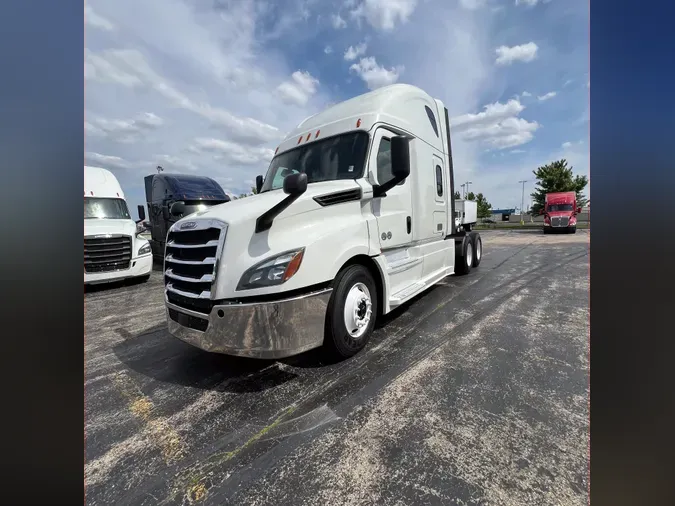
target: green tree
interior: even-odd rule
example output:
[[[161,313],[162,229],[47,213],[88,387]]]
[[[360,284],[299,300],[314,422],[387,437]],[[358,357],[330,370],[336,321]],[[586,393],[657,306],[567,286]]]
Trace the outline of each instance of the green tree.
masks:
[[[251,195],[254,195],[258,193],[258,192],[255,186],[254,186],[252,187],[251,188]]]
[[[466,200],[473,201],[477,200],[476,199],[476,197],[474,193],[473,192],[469,192],[466,197]]]
[[[534,191],[531,195],[533,202],[531,210],[532,214],[538,214],[544,207],[546,193],[575,191],[577,198],[577,205],[581,207],[585,206],[588,201],[586,197],[581,193],[588,183],[587,176],[573,175],[572,166],[568,167],[566,159],[561,159],[540,167],[533,171],[537,180],[537,184]]]
[[[476,196],[477,208],[477,218],[482,219],[489,218],[492,214],[492,206],[486,199],[482,193],[478,193]]]
[[[454,199],[457,200],[461,199],[461,196],[459,191],[455,191],[454,195]]]

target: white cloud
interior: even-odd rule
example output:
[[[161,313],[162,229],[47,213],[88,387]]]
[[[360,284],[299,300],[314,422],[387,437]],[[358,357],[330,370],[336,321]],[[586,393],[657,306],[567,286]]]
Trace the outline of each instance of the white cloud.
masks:
[[[121,157],[112,155],[106,155],[95,152],[85,152],[85,164],[96,166],[100,165],[101,166],[122,169],[127,169],[132,168],[134,164]]]
[[[337,14],[333,14],[331,17],[333,29],[334,27],[336,30],[346,28],[347,24],[345,20],[343,19],[339,13]]]
[[[141,87],[151,88],[170,101],[173,105],[190,111],[210,121],[216,126],[222,128],[232,137],[237,140],[258,144],[279,138],[281,134],[277,128],[273,126],[248,117],[239,117],[224,109],[212,106],[208,103],[194,101],[175,87],[152,69],[145,59],[144,55],[137,50],[107,50],[100,54],[95,54],[86,49],[85,56],[85,78],[100,81],[119,84],[129,87]],[[91,63],[93,71],[87,73],[86,63]]]
[[[543,102],[555,97],[557,94],[557,92],[556,91],[552,91],[543,95],[537,96],[538,100]]]
[[[532,95],[531,93],[527,91],[523,91],[520,96],[523,97],[531,97]]]
[[[566,87],[573,83],[574,81],[573,79],[569,79],[564,82],[563,87]]]
[[[197,138],[194,143],[189,149],[194,152],[199,153],[209,153],[214,154],[216,159],[223,159],[228,161],[245,165],[263,165],[269,163],[275,152],[271,149],[262,147],[254,148],[225,140],[209,138]]]
[[[534,42],[528,42],[528,43],[511,47],[503,46],[498,47],[495,51],[497,55],[495,62],[499,65],[510,65],[513,63],[518,61],[523,62],[531,62],[537,57],[538,47]]]
[[[324,53],[326,54],[330,54],[334,51],[333,50],[331,46],[326,46],[324,49]]]
[[[529,7],[532,7],[536,6],[539,2],[539,0],[515,0],[515,5],[517,6],[521,5]]]
[[[379,65],[374,57],[367,57],[362,59],[357,63],[351,65],[350,70],[356,73],[366,84],[369,89],[372,90],[385,86],[396,83],[404,70],[403,65],[388,69]]]
[[[521,145],[531,141],[534,133],[540,126],[536,121],[530,122],[522,118],[517,117],[525,108],[517,99],[511,99],[506,104],[498,103],[489,104],[484,107],[484,111],[474,114],[467,114],[454,118],[451,122],[451,129],[467,141],[477,141],[492,148],[505,149]]]
[[[500,121],[509,117],[516,116],[522,112],[525,108],[518,100],[512,99],[505,104],[499,103],[498,102],[484,106],[485,111],[474,114],[467,114],[453,118],[451,124],[453,129],[461,131],[479,125],[489,125]]]
[[[350,11],[351,16],[358,21],[365,19],[371,26],[377,30],[386,31],[391,31],[395,28],[397,24],[403,24],[408,22],[417,5],[417,0],[364,0]]]
[[[314,78],[308,71],[298,71],[293,72],[290,81],[286,81],[278,86],[277,91],[281,98],[288,103],[295,104],[301,106],[306,105],[310,98],[317,92],[317,88],[319,84],[319,80]]]
[[[142,113],[133,118],[125,120],[117,119],[94,118],[91,123],[85,121],[85,132],[92,135],[99,136],[105,136],[117,142],[132,143],[142,139],[147,132],[154,130],[163,125],[164,121],[158,116],[152,113]]]
[[[344,59],[347,61],[352,61],[356,59],[361,56],[365,55],[367,49],[367,45],[366,41],[361,43],[354,46],[349,46],[344,54]]]
[[[102,17],[95,12],[91,6],[87,4],[84,9],[85,23],[90,26],[101,30],[110,32],[115,30],[115,26],[107,19]]]
[[[464,8],[470,10],[476,10],[481,8],[484,7],[487,2],[487,0],[459,0],[460,5]]]
[[[562,144],[562,148],[568,148],[572,146],[572,143],[568,141],[569,142],[565,142]]]
[[[519,154],[526,153],[526,151],[524,150],[519,149],[515,149],[508,152],[511,154]]]

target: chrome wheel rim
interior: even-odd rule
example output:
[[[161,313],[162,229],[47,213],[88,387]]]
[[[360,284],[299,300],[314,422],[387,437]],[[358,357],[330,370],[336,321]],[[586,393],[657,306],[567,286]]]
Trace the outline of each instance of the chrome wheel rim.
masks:
[[[372,317],[372,301],[370,292],[365,284],[358,282],[349,291],[346,298],[344,308],[344,320],[345,326],[350,336],[355,339],[361,338],[366,331]]]

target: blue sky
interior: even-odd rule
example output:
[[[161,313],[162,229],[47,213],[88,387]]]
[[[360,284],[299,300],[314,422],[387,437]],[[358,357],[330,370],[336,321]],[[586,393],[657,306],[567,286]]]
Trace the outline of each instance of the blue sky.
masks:
[[[495,208],[520,206],[521,179],[532,179],[532,169],[553,160],[565,157],[578,174],[589,174],[589,2],[578,0],[224,0],[92,0],[87,1],[85,13],[85,162],[110,169],[119,177],[131,206],[144,202],[143,178],[161,164],[167,172],[187,172],[212,176],[230,193],[237,194],[249,189],[258,173],[264,173],[279,139],[304,118],[334,103],[386,84],[401,82],[417,85],[444,101],[451,114],[456,184],[472,180],[471,191],[483,192]]]

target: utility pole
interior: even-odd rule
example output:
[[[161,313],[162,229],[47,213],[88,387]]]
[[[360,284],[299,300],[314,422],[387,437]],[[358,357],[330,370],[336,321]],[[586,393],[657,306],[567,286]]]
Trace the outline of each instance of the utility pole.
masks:
[[[464,190],[466,185],[464,184],[459,185],[461,186],[462,190],[462,199],[464,199],[465,194]]]
[[[522,180],[518,182],[523,184],[522,185],[521,204],[520,219],[521,225],[524,225],[523,209],[524,201],[524,187],[526,182],[529,182],[526,180]]]
[[[467,195],[471,192],[469,192],[469,185],[474,183],[470,182],[472,181],[468,181],[465,183],[466,187],[466,195],[469,196]]]

